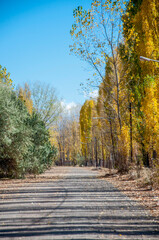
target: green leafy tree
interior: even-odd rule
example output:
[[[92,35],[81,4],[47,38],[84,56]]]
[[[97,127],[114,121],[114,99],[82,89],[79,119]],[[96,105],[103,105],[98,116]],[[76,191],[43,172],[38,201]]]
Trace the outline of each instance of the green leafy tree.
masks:
[[[28,123],[30,128],[32,129],[32,133],[31,137],[32,139],[32,143],[29,148],[29,152],[28,155],[25,155],[25,160],[30,163],[26,165],[26,170],[27,172],[37,174],[42,172],[52,165],[53,160],[56,156],[57,152],[57,149],[53,146],[51,146],[51,144],[49,140],[49,132],[45,125],[44,121],[42,120],[40,115],[38,113],[34,112],[30,118]]]
[[[51,146],[49,133],[46,127],[44,122],[41,117],[38,113],[34,112],[30,115],[27,108],[24,103],[10,87],[5,84],[0,83],[0,88],[0,176],[2,177],[6,176],[11,177],[24,177],[26,173],[32,173],[37,174],[42,172],[51,166],[52,162],[55,157],[57,153],[57,149],[53,146]]]
[[[31,145],[31,141],[30,137],[31,131],[27,125],[27,121],[29,117],[27,110],[23,103],[18,99],[14,91],[12,90],[4,84],[0,84],[0,172],[1,176],[12,176],[16,177],[20,175],[23,171],[23,156],[28,153],[28,146]]]

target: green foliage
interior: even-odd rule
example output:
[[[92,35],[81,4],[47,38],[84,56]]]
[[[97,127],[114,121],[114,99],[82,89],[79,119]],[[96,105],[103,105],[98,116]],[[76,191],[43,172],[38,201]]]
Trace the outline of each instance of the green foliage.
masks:
[[[45,124],[41,119],[40,115],[38,113],[34,112],[30,118],[29,121],[29,126],[32,130],[32,144],[29,148],[29,153],[26,157],[25,155],[25,159],[24,163],[29,161],[31,163],[26,165],[26,170],[27,172],[37,174],[42,172],[46,169],[51,166],[54,157],[56,156],[57,152],[56,148],[51,146],[51,144],[49,140],[49,134],[48,130],[45,125]]]
[[[3,84],[0,84],[0,175],[12,176],[16,177],[23,171],[20,165],[21,160],[22,161],[24,154],[27,154],[28,150],[28,146],[31,145],[31,141],[30,136],[31,130],[28,128],[27,123],[29,116],[25,107],[21,101],[17,97],[15,93],[8,87]]]
[[[38,113],[34,112],[30,115],[24,101],[20,98],[17,95],[6,83],[0,83],[0,177],[24,177],[26,173],[38,174],[42,172],[51,166],[52,162],[55,157],[57,153],[57,149],[53,146],[52,147],[49,138],[50,138],[48,129],[46,127],[44,122],[41,117]]]
[[[78,166],[83,167],[81,166],[85,166],[85,157],[83,156],[78,155],[76,161],[78,162],[76,162]]]

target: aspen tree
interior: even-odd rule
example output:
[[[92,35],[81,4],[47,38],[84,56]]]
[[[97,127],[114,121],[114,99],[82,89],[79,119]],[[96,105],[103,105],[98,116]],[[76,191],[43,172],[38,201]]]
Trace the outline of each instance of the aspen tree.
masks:
[[[140,62],[139,59],[140,56],[144,56],[149,57],[154,59],[158,59],[159,55],[159,38],[158,40],[159,24],[158,16],[159,10],[159,2],[155,0],[151,1],[143,0],[138,2],[130,1],[127,7],[126,13],[123,17],[123,29],[125,40],[125,52],[126,58],[124,58],[124,62],[126,60],[128,64],[127,73],[127,79],[129,79],[129,83],[130,95],[133,100],[132,103],[135,112],[134,125],[136,128],[135,132],[135,137],[140,146],[141,151],[143,156],[143,161],[145,166],[149,166],[151,157],[154,150],[155,142],[152,149],[152,144],[150,139],[153,139],[154,134],[155,129],[157,130],[156,125],[156,120],[152,121],[152,119],[156,119],[155,112],[153,109],[158,108],[158,91],[159,67],[157,63],[149,62]],[[151,100],[152,104],[147,101],[153,96]],[[153,128],[150,132],[150,127],[153,123]],[[151,109],[151,113],[146,112]],[[149,107],[151,105],[152,109]]]

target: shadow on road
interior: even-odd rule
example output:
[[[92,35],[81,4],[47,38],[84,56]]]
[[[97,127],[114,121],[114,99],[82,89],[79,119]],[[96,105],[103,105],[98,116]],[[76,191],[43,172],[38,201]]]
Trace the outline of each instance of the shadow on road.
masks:
[[[67,176],[65,179],[54,182],[45,182],[33,184],[27,188],[21,187],[16,190],[8,190],[3,193],[4,199],[0,199],[0,238],[7,239],[13,238],[18,239],[22,238],[33,239],[117,239],[158,239],[159,237],[158,224],[143,208],[138,206],[112,186],[110,183],[97,179],[93,176],[91,177]]]

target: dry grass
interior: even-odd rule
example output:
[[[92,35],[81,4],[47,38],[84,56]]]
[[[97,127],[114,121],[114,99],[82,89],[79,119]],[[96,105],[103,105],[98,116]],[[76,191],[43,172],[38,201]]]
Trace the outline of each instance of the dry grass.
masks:
[[[140,173],[140,178],[137,177],[137,171],[133,170],[132,170],[127,174],[122,175],[118,174],[116,170],[112,170],[104,169],[100,170],[101,172],[101,178],[109,181],[120,190],[129,197],[134,200],[143,205],[148,209],[149,209],[152,215],[156,217],[159,217],[159,190],[158,186],[152,187],[152,172],[148,169],[143,168]]]

